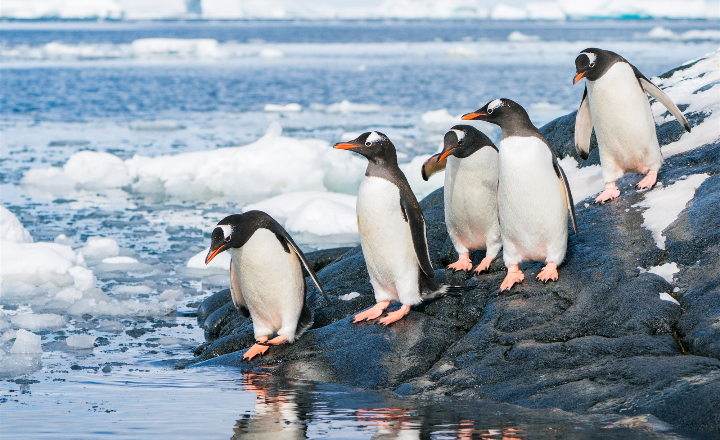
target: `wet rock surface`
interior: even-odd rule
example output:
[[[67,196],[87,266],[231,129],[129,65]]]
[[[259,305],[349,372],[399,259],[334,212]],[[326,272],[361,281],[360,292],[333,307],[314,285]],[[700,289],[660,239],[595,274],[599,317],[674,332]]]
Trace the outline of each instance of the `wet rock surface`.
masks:
[[[247,371],[264,371],[280,376],[394,391],[400,395],[426,398],[463,397],[515,404],[530,408],[554,408],[577,413],[651,414],[672,425],[713,434],[720,432],[720,187],[720,140],[666,159],[658,180],[665,187],[692,174],[709,174],[683,212],[664,230],[666,249],[660,249],[643,223],[643,208],[636,206],[646,194],[634,188],[641,176],[630,173],[617,182],[623,197],[603,205],[593,205],[591,199],[575,201],[580,235],[570,235],[565,263],[559,269],[559,281],[544,285],[534,279],[542,267],[540,263],[520,265],[526,276],[525,282],[502,294],[498,288],[505,274],[501,256],[492,264],[490,272],[476,278],[436,271],[436,280],[477,287],[459,297],[445,297],[413,308],[408,317],[388,327],[372,323],[352,324],[351,315],[375,303],[360,248],[345,250],[317,273],[332,301],[328,304],[308,280],[308,298],[315,311],[315,325],[292,345],[271,348],[266,356],[246,364],[240,357],[253,341],[251,321],[237,313],[221,291],[200,307],[209,341],[197,350],[196,365],[228,365]],[[442,188],[420,202],[426,217],[431,259],[437,269],[457,259],[444,225]],[[543,131],[558,155],[575,155],[573,143],[574,113],[543,126]],[[644,269],[672,262],[680,269],[671,283]],[[677,139],[674,119],[658,127],[661,146]],[[664,292],[680,303],[660,299]],[[592,150],[588,164],[597,159],[597,150]],[[484,252],[471,255],[477,263]]]

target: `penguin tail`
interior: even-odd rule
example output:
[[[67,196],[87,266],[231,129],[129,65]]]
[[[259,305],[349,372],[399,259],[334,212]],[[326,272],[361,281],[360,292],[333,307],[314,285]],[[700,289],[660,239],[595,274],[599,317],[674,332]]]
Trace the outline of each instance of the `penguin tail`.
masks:
[[[451,296],[454,297],[458,297],[465,293],[476,289],[477,285],[467,286],[454,286],[452,285],[440,284],[437,289],[428,293],[423,296],[423,300],[433,300],[438,298]]]

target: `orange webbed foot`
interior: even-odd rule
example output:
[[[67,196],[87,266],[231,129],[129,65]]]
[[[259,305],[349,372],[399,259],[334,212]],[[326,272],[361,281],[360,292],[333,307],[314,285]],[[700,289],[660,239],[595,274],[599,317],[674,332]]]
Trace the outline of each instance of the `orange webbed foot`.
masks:
[[[548,281],[555,281],[558,279],[557,264],[552,262],[550,262],[545,265],[541,271],[537,276],[536,279],[546,284]]]
[[[447,266],[447,269],[453,270],[454,272],[463,271],[468,271],[472,270],[472,262],[469,257],[469,253],[464,253],[459,256],[458,261]]]
[[[386,326],[395,322],[401,319],[410,313],[410,306],[406,305],[402,305],[401,308],[396,311],[390,312],[383,318],[378,322]]]
[[[254,357],[258,355],[262,356],[270,347],[261,343],[257,343],[252,346],[243,354],[242,359],[244,361],[251,361]]]
[[[258,342],[255,343],[258,345],[268,346],[267,347],[280,345],[284,343],[288,342],[287,337],[279,335],[272,339],[268,341]]]
[[[605,184],[605,188],[595,200],[594,203],[603,203],[607,201],[611,200],[620,196],[620,192],[614,182],[609,182]]]
[[[490,257],[485,257],[475,269],[474,272],[476,274],[480,274],[481,272],[489,270],[490,265],[492,262],[494,258]]]
[[[658,173],[657,171],[649,171],[646,175],[637,185],[639,188],[643,189],[647,189],[653,187],[657,181],[657,177]]]
[[[375,319],[381,316],[390,303],[390,301],[380,301],[374,306],[364,311],[357,314],[353,319],[353,323],[357,323],[362,321]]]
[[[500,291],[509,290],[514,284],[518,283],[522,283],[524,280],[524,274],[519,269],[518,265],[508,265],[508,272],[500,287]]]

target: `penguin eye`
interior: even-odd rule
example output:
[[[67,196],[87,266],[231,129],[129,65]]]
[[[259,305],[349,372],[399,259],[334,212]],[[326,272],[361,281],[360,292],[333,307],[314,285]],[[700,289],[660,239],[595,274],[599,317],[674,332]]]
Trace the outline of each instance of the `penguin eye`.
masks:
[[[463,143],[463,139],[459,139],[461,140],[458,140],[458,145],[462,145]]]
[[[595,62],[591,62],[589,65],[589,68],[594,68],[595,66]]]
[[[491,108],[490,107],[487,111],[488,114],[492,114],[493,113],[493,109]]]
[[[226,242],[229,242],[231,240],[231,236],[228,236],[224,238],[225,243]]]
[[[365,142],[365,146],[369,147],[371,146],[371,142]]]

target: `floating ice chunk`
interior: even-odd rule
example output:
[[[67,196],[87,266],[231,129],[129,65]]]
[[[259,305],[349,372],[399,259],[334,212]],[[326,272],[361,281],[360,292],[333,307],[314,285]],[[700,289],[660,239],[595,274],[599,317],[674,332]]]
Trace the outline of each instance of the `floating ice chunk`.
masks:
[[[135,56],[142,58],[154,57],[158,55],[182,57],[185,58],[218,58],[222,55],[218,47],[218,41],[213,39],[184,39],[162,38],[148,38],[135,40],[131,43],[131,47]]]
[[[41,336],[25,330],[21,329],[17,331],[15,341],[9,353],[19,354],[42,353],[41,342]]]
[[[674,298],[669,294],[665,292],[658,293],[661,300],[667,301],[680,305],[680,303]]]
[[[77,250],[87,259],[102,259],[117,256],[119,253],[119,246],[116,241],[110,238],[99,237],[95,236],[96,237],[89,237],[86,241],[85,246]]]
[[[89,314],[93,316],[105,316],[109,317],[118,316],[164,316],[176,310],[176,303],[173,299],[159,302],[141,301],[134,299],[123,301],[99,301],[94,298],[84,299],[78,301],[68,308],[68,314],[75,316],[79,316],[85,314]]]
[[[495,20],[524,20],[528,18],[527,10],[503,4],[499,4],[495,6],[490,14],[490,17]]]
[[[271,104],[267,104],[263,107],[265,112],[276,112],[280,113],[295,112],[301,112],[302,108],[300,104],[294,103],[291,103],[283,105]]]
[[[321,236],[337,234],[348,234],[357,233],[357,215],[354,207],[342,202],[338,202],[325,198],[316,198],[309,201],[293,213],[288,219],[285,224],[286,229],[290,232],[303,232]]]
[[[112,257],[104,258],[101,263],[110,264],[133,264],[133,265],[138,263],[140,262],[136,259],[131,257],[123,256],[115,256],[117,257]]]
[[[116,188],[129,185],[131,181],[126,168],[122,160],[116,156],[108,153],[91,151],[86,150],[73,154],[63,167],[64,173],[76,181],[78,186],[85,188]]]
[[[161,337],[155,342],[162,346],[170,346],[174,345],[189,346],[195,345],[194,342],[183,338],[171,337]]]
[[[18,243],[32,243],[33,240],[31,235],[14,214],[4,207],[0,206],[0,239]]]
[[[184,295],[182,290],[178,289],[167,289],[162,292],[158,297],[158,301],[176,300],[183,297]]]
[[[92,271],[84,267],[80,266],[74,266],[68,270],[74,281],[74,287],[80,290],[85,291],[94,288],[97,284],[97,280]]]
[[[281,50],[273,48],[265,48],[260,51],[259,56],[262,58],[270,59],[275,58],[280,58],[284,57],[284,53]]]
[[[199,269],[218,269],[229,270],[231,258],[230,254],[227,252],[223,252],[215,256],[207,266],[205,263],[205,259],[209,252],[209,247],[195,255],[189,259],[186,265],[188,268]]]
[[[675,262],[671,262],[658,266],[649,267],[648,272],[661,276],[664,279],[669,283],[672,283],[674,280],[674,274],[680,271]]]
[[[28,169],[23,176],[20,182],[23,185],[45,188],[60,192],[68,192],[75,188],[76,184],[75,180],[66,174],[63,168],[51,167],[49,168]]]
[[[655,39],[672,39],[676,37],[676,34],[671,30],[665,28],[661,26],[657,26],[648,32],[647,37]]]
[[[353,299],[361,296],[360,293],[356,292],[352,292],[350,293],[338,296],[338,298],[344,301],[349,301]]]
[[[720,40],[720,30],[713,30],[693,30],[687,31],[680,35],[680,39],[685,40]]]
[[[660,249],[665,249],[665,238],[662,233],[677,217],[685,208],[687,204],[694,196],[696,190],[708,176],[707,174],[696,174],[690,176],[684,180],[680,180],[666,187],[652,190],[646,193],[644,199],[634,206],[647,208],[643,213],[644,222],[643,226],[650,230],[657,245]]]
[[[94,348],[95,337],[91,335],[86,335],[78,334],[76,335],[72,335],[67,338],[66,341],[67,346],[78,349],[90,349]]]
[[[185,127],[177,121],[173,120],[142,120],[140,121],[135,121],[131,122],[129,126],[131,130],[142,131],[171,131],[184,129]]]
[[[333,202],[345,205],[354,209],[356,204],[356,197],[347,194],[319,191],[297,191],[276,196],[257,203],[248,205],[243,208],[243,212],[254,210],[259,210],[265,212],[282,224],[289,218],[299,209],[314,199],[323,198]]]
[[[64,317],[60,315],[48,313],[44,314],[29,313],[25,314],[19,314],[12,317],[11,321],[15,326],[29,331],[50,330],[56,330],[65,326],[66,321]]]
[[[527,35],[522,33],[518,31],[512,31],[507,38],[508,41],[513,42],[519,42],[536,41],[540,39],[540,37],[535,35]]]
[[[74,278],[70,271],[73,267],[82,262],[81,257],[74,252],[70,247],[52,243],[16,243],[2,240],[2,246],[0,273],[3,278],[3,285],[14,283],[22,283],[34,286],[40,286],[46,283],[51,283],[59,287],[66,287],[74,284]]]
[[[603,190],[604,186],[604,182],[602,176],[602,169],[600,165],[593,165],[580,168],[578,163],[572,156],[568,156],[558,160],[567,177],[573,198],[573,200],[576,204],[591,196],[596,194]]]
[[[448,56],[465,57],[474,57],[479,55],[479,53],[472,49],[465,46],[455,46],[447,51]]]
[[[55,243],[71,247],[75,245],[75,241],[70,238],[69,238],[64,234],[59,234],[54,240]]]
[[[98,324],[97,330],[99,331],[116,333],[124,331],[125,327],[120,321],[110,320],[100,320]]]
[[[152,293],[153,289],[148,286],[142,285],[134,285],[130,286],[126,285],[120,285],[122,286],[117,286],[112,289],[115,293],[135,295],[145,294],[146,295]]]
[[[76,301],[82,299],[83,295],[83,292],[73,287],[69,287],[60,291],[56,293],[53,299],[57,300],[71,303]]]
[[[334,114],[337,113],[373,113],[381,111],[382,107],[378,105],[374,104],[362,104],[352,103],[347,100],[343,100],[342,102],[334,104],[328,106],[324,109],[326,113]]]
[[[135,258],[124,256],[117,256],[115,257],[104,258],[94,269],[98,272],[135,272],[152,271],[152,265],[141,263]]]
[[[421,117],[424,128],[440,129],[444,131],[455,125],[462,123],[461,115],[454,116],[449,113],[447,109],[443,108],[443,109],[425,112]]]

